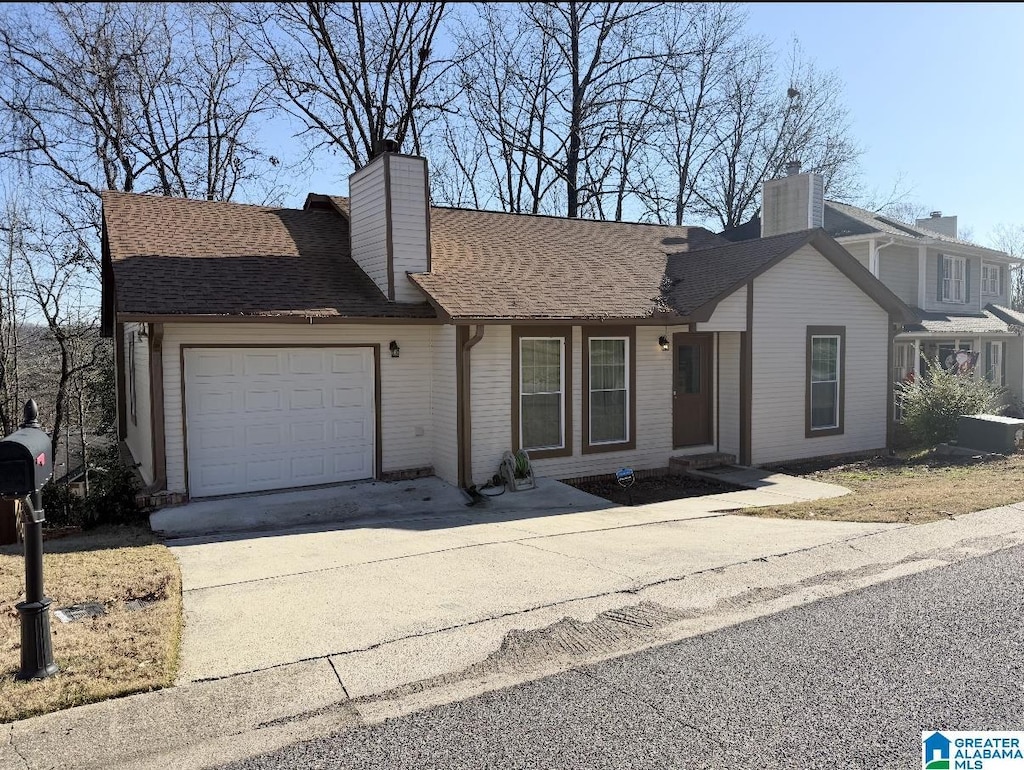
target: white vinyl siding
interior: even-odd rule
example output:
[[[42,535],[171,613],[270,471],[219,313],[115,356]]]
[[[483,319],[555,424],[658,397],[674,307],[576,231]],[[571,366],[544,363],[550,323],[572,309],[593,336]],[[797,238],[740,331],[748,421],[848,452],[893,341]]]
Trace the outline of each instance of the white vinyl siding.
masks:
[[[525,450],[558,449],[565,447],[565,354],[563,337],[521,337],[520,342],[520,381],[519,385],[520,401],[520,443]]]
[[[724,299],[716,306],[712,315],[708,322],[697,324],[696,332],[732,331],[744,331],[746,327],[746,313],[747,291],[745,286],[734,292]]]
[[[737,332],[719,334],[717,348],[718,402],[716,406],[717,421],[719,426],[719,451],[734,454],[738,459],[740,452],[740,341],[741,335]]]
[[[168,491],[185,492],[185,459],[182,411],[181,346],[211,346],[252,345],[274,347],[317,345],[327,347],[345,345],[365,346],[378,345],[383,352],[380,358],[380,404],[382,468],[383,472],[425,468],[432,465],[434,443],[431,414],[431,383],[433,360],[431,343],[434,327],[429,325],[373,325],[328,323],[308,325],[253,322],[247,323],[166,324],[164,339],[164,396]],[[401,349],[400,358],[391,358],[387,349],[391,340],[397,341]]]
[[[124,327],[125,339],[124,349],[126,360],[125,370],[126,426],[126,434],[125,441],[134,459],[139,465],[139,471],[146,484],[151,484],[154,479],[154,472],[152,448],[152,431],[150,401],[149,356],[148,339],[139,337],[139,332],[146,327],[142,324],[126,323]],[[134,372],[135,413],[134,420],[132,414],[132,376]]]
[[[389,157],[391,173],[392,236],[395,300],[401,302],[424,302],[425,298],[418,288],[409,280],[407,274],[426,272],[428,247],[426,161],[422,158],[397,155]]]
[[[966,258],[943,255],[942,301],[952,303],[967,303],[967,262]]]
[[[589,438],[591,445],[626,442],[630,439],[629,406],[631,395],[629,391],[629,339],[624,337],[614,338],[590,337],[588,343],[590,347],[589,354]]]
[[[860,290],[809,244],[754,280],[751,462],[757,464],[875,449],[887,445],[888,313]],[[846,328],[844,433],[806,438],[806,326],[829,326],[839,324]]]
[[[431,347],[432,355],[431,411],[433,430],[433,464],[435,475],[452,484],[458,483],[457,390],[456,349],[456,329],[452,324],[433,328]]]
[[[915,306],[919,303],[918,292],[918,286],[919,254],[917,249],[894,244],[879,250],[879,271],[878,278],[895,294],[908,305]]]
[[[387,246],[388,226],[387,226],[384,164],[379,161],[365,166],[349,178],[350,203],[350,236],[352,257],[363,271],[371,278],[384,295],[389,294]]]

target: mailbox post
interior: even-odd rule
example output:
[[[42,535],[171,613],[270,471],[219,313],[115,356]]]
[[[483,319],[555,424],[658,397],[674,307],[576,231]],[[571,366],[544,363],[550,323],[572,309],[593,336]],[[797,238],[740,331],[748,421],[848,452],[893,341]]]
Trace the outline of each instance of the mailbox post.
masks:
[[[0,441],[0,496],[18,499],[29,497],[28,518],[25,522],[25,538],[26,600],[16,605],[21,621],[21,668],[16,677],[21,680],[40,679],[55,675],[59,670],[53,659],[49,615],[50,599],[44,595],[42,547],[42,525],[44,517],[40,490],[52,474],[51,442],[46,433],[39,428],[37,404],[32,399],[24,406],[24,421],[19,430]]]

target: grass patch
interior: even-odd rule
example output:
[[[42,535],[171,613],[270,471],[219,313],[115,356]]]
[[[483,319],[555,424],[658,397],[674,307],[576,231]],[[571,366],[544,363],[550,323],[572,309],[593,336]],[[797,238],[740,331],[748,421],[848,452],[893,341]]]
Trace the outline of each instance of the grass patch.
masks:
[[[43,681],[19,682],[14,679],[20,667],[20,621],[15,605],[24,599],[24,563],[21,546],[0,546],[0,723],[114,697],[171,686],[176,675],[181,629],[181,585],[178,567],[170,551],[147,530],[139,527],[111,526],[67,538],[44,541],[44,577],[46,594],[54,600],[51,610],[78,603],[95,602],[105,605],[105,616],[64,624],[51,614],[52,647],[60,673]],[[124,606],[131,600],[153,601],[143,608],[132,611]]]
[[[980,458],[940,456],[918,450],[894,457],[880,456],[856,462],[830,466],[819,463],[792,464],[778,468],[783,472],[850,488],[852,494],[842,497],[804,503],[743,510],[745,515],[802,519],[820,519],[855,522],[924,523],[970,512],[1024,501],[1024,454],[1018,453],[1005,457]]]

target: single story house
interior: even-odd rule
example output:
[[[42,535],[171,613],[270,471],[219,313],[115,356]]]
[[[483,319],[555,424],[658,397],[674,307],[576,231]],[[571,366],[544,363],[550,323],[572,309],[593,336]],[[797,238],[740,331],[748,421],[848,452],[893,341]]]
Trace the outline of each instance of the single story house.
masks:
[[[384,151],[351,176],[349,198],[310,194],[301,210],[109,192],[103,195],[103,332],[116,340],[119,430],[152,492],[198,497],[431,473],[466,489],[487,483],[496,474],[504,452],[526,448],[536,474],[560,479],[666,467],[675,455],[722,452],[750,465],[873,450],[888,445],[891,363],[878,354],[911,316],[908,307],[820,227],[734,244],[702,228],[594,221],[430,206],[426,160]]]

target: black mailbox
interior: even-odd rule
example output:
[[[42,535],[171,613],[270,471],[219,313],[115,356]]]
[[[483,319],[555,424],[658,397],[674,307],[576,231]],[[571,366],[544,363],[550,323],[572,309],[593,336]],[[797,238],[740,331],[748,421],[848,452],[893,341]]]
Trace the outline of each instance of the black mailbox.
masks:
[[[41,429],[30,427],[23,427],[0,441],[0,496],[19,499],[39,491],[49,479],[52,473],[51,442],[49,436]]]

